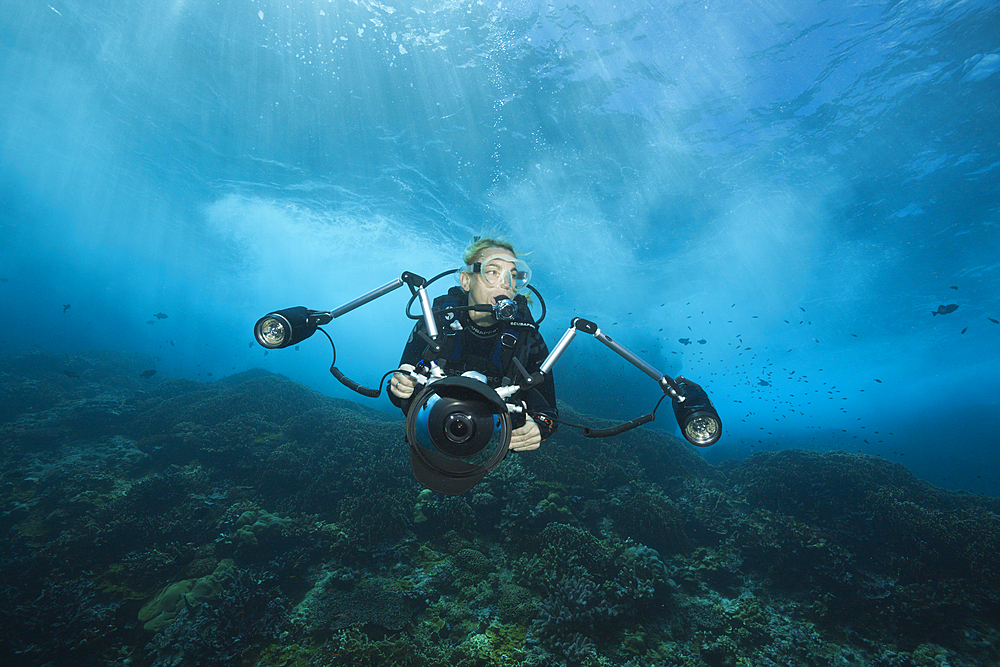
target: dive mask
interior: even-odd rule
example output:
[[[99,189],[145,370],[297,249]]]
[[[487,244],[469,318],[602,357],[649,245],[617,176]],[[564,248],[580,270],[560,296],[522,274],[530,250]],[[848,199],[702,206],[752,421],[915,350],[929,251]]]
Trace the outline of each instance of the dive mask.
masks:
[[[467,266],[466,270],[471,273],[479,273],[490,287],[495,287],[502,283],[508,284],[516,292],[521,292],[528,287],[531,276],[531,269],[524,260],[514,258],[508,255],[492,255],[480,261]]]

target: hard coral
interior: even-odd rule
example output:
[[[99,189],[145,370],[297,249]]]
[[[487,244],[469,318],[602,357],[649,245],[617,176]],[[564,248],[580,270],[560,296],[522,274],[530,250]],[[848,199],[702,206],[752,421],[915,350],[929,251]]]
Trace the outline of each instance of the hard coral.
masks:
[[[665,554],[684,552],[690,547],[685,531],[683,515],[677,506],[663,494],[635,485],[629,485],[620,495],[620,502],[613,506],[610,515],[618,532],[637,541],[650,546]]]
[[[530,627],[533,640],[553,653],[562,657],[571,663],[578,663],[596,651],[594,636],[605,629],[606,624],[619,614],[618,607],[611,605],[596,583],[583,578],[571,577],[565,580],[546,598],[539,604],[538,615]]]
[[[222,561],[213,573],[202,578],[183,580],[164,587],[138,612],[138,619],[143,623],[146,630],[157,632],[166,627],[182,609],[196,606],[216,597],[222,592],[226,578],[233,570],[233,560],[226,559]]]
[[[287,602],[281,593],[276,577],[266,571],[233,569],[226,578],[224,589],[216,596],[195,607],[184,606],[177,614],[174,620],[152,639],[146,648],[138,664],[160,667],[171,665],[197,665],[201,667],[226,667],[243,663],[247,656],[276,641],[283,630],[286,620],[285,609]]]

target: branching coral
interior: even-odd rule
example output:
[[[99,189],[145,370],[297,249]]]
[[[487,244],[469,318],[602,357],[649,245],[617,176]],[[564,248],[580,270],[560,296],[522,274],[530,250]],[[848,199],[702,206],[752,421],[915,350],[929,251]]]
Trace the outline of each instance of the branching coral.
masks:
[[[536,545],[536,551],[517,560],[512,566],[516,580],[523,585],[540,590],[549,591],[567,576],[606,577],[612,567],[613,555],[607,546],[583,528],[560,523],[550,523],[542,531]]]
[[[619,614],[619,608],[611,604],[596,583],[582,578],[570,577],[557,586],[554,591],[539,604],[538,615],[531,627],[532,640],[571,663],[578,663],[596,651],[595,636],[607,630],[607,624]]]
[[[618,493],[622,497],[611,509],[610,515],[618,531],[623,535],[650,546],[665,554],[683,552],[689,548],[689,543],[685,532],[683,515],[675,504],[663,495],[650,490],[629,486],[626,491]]]

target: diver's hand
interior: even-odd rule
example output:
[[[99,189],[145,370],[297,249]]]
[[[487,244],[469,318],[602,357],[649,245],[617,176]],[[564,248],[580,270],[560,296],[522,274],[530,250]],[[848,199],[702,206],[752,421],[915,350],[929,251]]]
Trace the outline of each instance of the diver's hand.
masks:
[[[413,395],[416,385],[416,381],[411,377],[398,372],[394,373],[390,381],[390,389],[394,395],[401,399],[408,399]],[[400,364],[399,369],[406,371],[413,371],[415,366],[408,364]]]
[[[528,417],[525,425],[512,431],[511,439],[509,449],[516,451],[527,451],[539,448],[542,441],[540,429],[537,424],[532,418]]]

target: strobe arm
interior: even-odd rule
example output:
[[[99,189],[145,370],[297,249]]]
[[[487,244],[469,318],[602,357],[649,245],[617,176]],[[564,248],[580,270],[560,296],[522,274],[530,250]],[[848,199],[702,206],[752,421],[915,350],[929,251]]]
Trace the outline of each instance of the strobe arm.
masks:
[[[426,291],[427,280],[417,275],[409,272],[403,272],[400,277],[349,302],[330,312],[331,318],[336,318],[391,292],[405,284],[409,287],[412,293],[418,296],[428,333],[432,338],[436,338],[438,334],[432,311],[431,303]]]
[[[431,303],[426,291],[427,281],[414,273],[404,272],[401,276],[331,311],[316,311],[300,306],[272,312],[258,320],[254,329],[256,341],[267,349],[284,348],[298,343],[313,335],[319,327],[404,285],[408,286],[413,294],[419,298],[427,331],[432,340],[437,341],[438,333],[432,311]],[[380,390],[368,388],[347,378],[336,367],[336,354],[334,346],[334,359],[330,371],[342,384],[363,395],[373,398],[379,396]],[[324,330],[318,329],[328,336]]]
[[[684,438],[696,446],[711,446],[721,437],[721,420],[705,391],[698,385],[680,376],[676,380],[660,372],[622,345],[601,331],[595,323],[575,317],[567,330],[543,362],[537,374],[526,376],[525,386],[530,386],[538,383],[551,369],[568,347],[578,331],[590,334],[657,382],[663,392],[672,399],[675,416]],[[586,436],[599,437],[617,434],[653,420],[653,415],[649,414],[612,429],[584,431]]]

